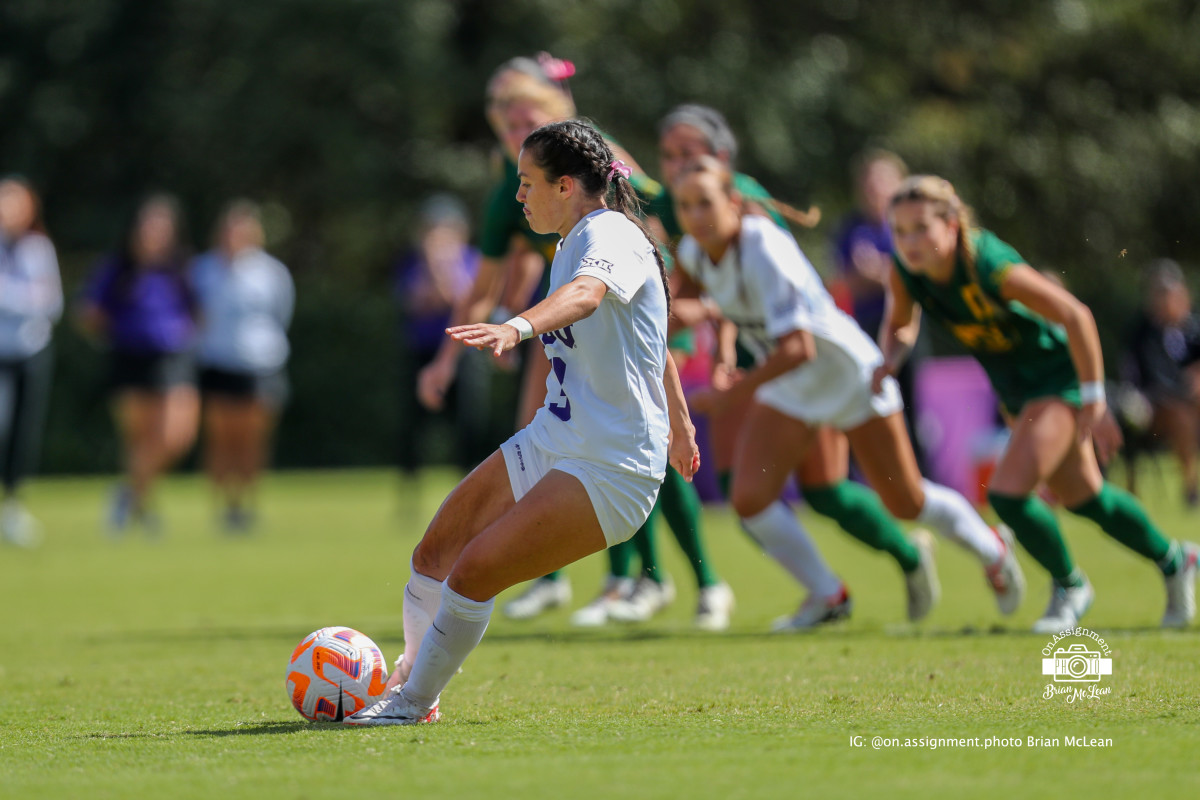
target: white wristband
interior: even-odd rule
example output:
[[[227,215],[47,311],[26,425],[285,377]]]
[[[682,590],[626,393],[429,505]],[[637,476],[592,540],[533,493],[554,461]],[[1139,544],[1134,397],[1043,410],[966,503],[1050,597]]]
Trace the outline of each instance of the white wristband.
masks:
[[[520,340],[524,341],[530,338],[534,335],[534,330],[532,324],[522,316],[516,316],[502,323],[516,328],[520,336]]]
[[[1106,397],[1105,389],[1103,380],[1080,383],[1080,397],[1081,405],[1088,405],[1104,401]]]

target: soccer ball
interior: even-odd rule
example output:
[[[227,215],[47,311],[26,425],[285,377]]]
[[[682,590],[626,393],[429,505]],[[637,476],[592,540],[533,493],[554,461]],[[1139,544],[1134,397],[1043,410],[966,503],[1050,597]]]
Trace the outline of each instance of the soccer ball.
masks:
[[[343,627],[324,627],[306,636],[295,649],[288,663],[285,676],[285,687],[293,705],[302,716],[311,721],[340,721],[378,699],[385,691],[388,676],[382,652],[369,637],[354,629]]]

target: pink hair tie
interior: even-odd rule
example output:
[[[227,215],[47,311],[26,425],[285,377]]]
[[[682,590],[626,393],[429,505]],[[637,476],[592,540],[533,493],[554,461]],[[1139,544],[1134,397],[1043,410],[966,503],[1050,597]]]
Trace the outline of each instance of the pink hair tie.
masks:
[[[619,173],[622,176],[627,180],[631,178],[633,171],[631,167],[622,160],[618,159],[611,162],[609,171],[607,175],[607,181],[612,182]]]
[[[537,60],[547,78],[556,82],[562,82],[573,76],[576,71],[575,66],[571,61],[555,58],[544,51],[538,54]]]

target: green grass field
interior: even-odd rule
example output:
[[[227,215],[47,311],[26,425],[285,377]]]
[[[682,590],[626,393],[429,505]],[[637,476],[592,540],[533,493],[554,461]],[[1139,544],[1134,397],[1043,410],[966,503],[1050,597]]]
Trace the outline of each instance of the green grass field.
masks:
[[[695,588],[664,526],[660,544],[680,593],[675,606],[647,626],[587,631],[571,630],[566,610],[523,624],[496,617],[483,642],[442,698],[443,723],[415,728],[355,729],[305,723],[291,708],[283,688],[283,669],[294,644],[316,627],[347,624],[373,636],[390,662],[401,648],[400,602],[411,549],[455,476],[431,471],[416,485],[377,471],[274,475],[264,488],[264,524],[252,537],[230,538],[216,531],[208,491],[196,477],[172,479],[161,492],[168,529],[161,539],[105,537],[99,524],[108,483],[102,480],[42,480],[29,488],[29,506],[47,527],[48,539],[39,550],[0,549],[5,642],[0,659],[0,796],[18,798],[255,798],[380,797],[661,798],[868,797],[1183,796],[1200,788],[1200,630],[1160,632],[1164,588],[1155,570],[1082,523],[1066,520],[1067,535],[1098,593],[1086,623],[1112,647],[1111,695],[1073,704],[1043,699],[1042,638],[1026,632],[1047,601],[1048,584],[1025,558],[1030,594],[1014,618],[1000,622],[976,565],[945,541],[938,548],[943,602],[919,628],[904,623],[901,578],[893,565],[807,513],[805,518],[856,597],[855,615],[846,625],[807,636],[773,636],[764,632],[776,615],[791,611],[800,598],[784,574],[754,549],[722,508],[707,512],[707,535],[720,571],[737,592],[739,606],[731,632],[708,636],[690,630]],[[1157,477],[1150,470],[1143,482],[1146,502],[1169,533],[1195,539],[1196,516],[1183,512],[1173,476]],[[1023,747],[872,747],[872,737],[1020,737]],[[604,561],[598,556],[570,568],[578,607],[599,587]],[[1071,748],[1067,736],[1112,739],[1111,748]],[[1030,746],[1029,737],[1059,740],[1059,747]]]

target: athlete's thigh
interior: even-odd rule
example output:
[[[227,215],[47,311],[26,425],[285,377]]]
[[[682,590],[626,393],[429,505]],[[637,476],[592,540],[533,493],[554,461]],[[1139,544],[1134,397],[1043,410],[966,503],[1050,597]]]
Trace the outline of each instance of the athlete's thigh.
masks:
[[[1012,433],[1007,447],[996,468],[988,490],[1002,495],[1020,497],[1032,493],[1038,485],[1055,474],[1075,445],[1076,433],[1076,412],[1069,404],[1059,398],[1047,398],[1029,402],[1010,421]]]
[[[1155,435],[1166,439],[1166,443],[1177,453],[1188,454],[1196,450],[1197,444],[1197,416],[1195,407],[1189,403],[1174,400],[1155,403],[1152,429]]]
[[[413,565],[421,574],[440,580],[445,579],[464,548],[490,525],[514,507],[515,501],[503,454],[497,450],[462,480],[442,503],[413,554]]]
[[[718,414],[709,416],[709,443],[712,450],[712,462],[718,473],[727,472],[733,468],[740,433],[751,404],[751,398]]]
[[[131,441],[138,441],[152,437],[156,429],[161,423],[163,398],[161,394],[134,388],[121,389],[113,400],[114,417],[125,439]]]
[[[1046,479],[1046,483],[1066,508],[1078,507],[1099,493],[1104,480],[1095,452],[1093,441],[1089,437],[1070,448],[1057,469]]]
[[[824,426],[815,430],[810,447],[796,471],[796,476],[801,486],[814,488],[834,485],[839,483],[847,477],[849,461],[849,446],[847,438],[840,430]]]
[[[168,449],[177,454],[181,453],[190,447],[198,430],[200,407],[199,394],[196,388],[190,385],[178,385],[170,388],[164,393],[162,426],[161,430],[164,444]]]
[[[802,422],[768,406],[754,402],[747,413],[735,451],[732,500],[739,514],[749,517],[760,511],[779,496],[789,475],[802,463],[814,437],[815,429]]]
[[[874,417],[846,433],[857,463],[869,483],[893,515],[905,519],[914,519],[922,507],[924,494],[921,484],[922,479],[902,412],[896,412],[883,417]]]
[[[448,578],[448,585],[457,592],[474,600],[485,601],[514,585],[558,570],[584,557],[605,549],[606,540],[595,510],[583,483],[573,475],[552,469],[509,509],[471,539],[458,557]]]

